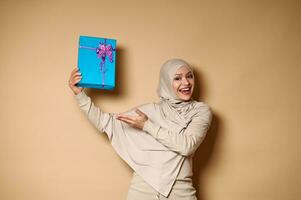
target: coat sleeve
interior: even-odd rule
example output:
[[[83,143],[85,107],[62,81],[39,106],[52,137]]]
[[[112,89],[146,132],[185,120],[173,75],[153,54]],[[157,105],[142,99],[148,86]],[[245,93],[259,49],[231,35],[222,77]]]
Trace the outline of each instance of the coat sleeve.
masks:
[[[86,94],[83,90],[82,92],[74,96],[81,110],[85,113],[89,120],[99,131],[104,132],[105,132],[108,136],[111,141],[113,134],[113,127],[115,123],[118,123],[116,119],[112,113],[108,113],[104,112],[92,102],[90,97],[86,95]]]
[[[194,153],[204,139],[211,123],[212,117],[212,113],[210,107],[206,105],[205,109],[204,109],[195,117],[192,120],[189,124],[184,130],[179,133],[166,129],[157,124],[156,124],[149,119],[145,122],[143,129],[145,131],[154,137],[158,141],[169,149],[178,153],[184,156],[188,156]]]

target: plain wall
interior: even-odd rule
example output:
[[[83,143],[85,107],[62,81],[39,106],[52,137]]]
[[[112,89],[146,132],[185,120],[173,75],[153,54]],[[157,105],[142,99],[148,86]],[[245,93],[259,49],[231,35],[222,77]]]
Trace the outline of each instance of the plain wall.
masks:
[[[113,38],[117,39],[117,87],[114,91],[86,90],[96,104],[107,112],[121,112],[143,103],[158,101],[156,91],[160,66],[168,59],[178,57],[185,59],[196,69],[198,86],[196,93],[198,100],[208,103],[214,112],[214,120],[206,138],[196,153],[194,160],[194,181],[200,200],[299,200],[301,196],[300,124],[301,110],[300,100],[301,94],[301,19],[301,1],[282,0],[254,0],[202,1],[192,0],[107,1],[27,0],[0,0],[0,200],[7,200],[96,200],[103,199],[114,200],[125,199],[131,177],[132,170],[117,156],[105,135],[97,131],[80,110],[68,85],[69,74],[77,63],[78,35],[84,35]]]

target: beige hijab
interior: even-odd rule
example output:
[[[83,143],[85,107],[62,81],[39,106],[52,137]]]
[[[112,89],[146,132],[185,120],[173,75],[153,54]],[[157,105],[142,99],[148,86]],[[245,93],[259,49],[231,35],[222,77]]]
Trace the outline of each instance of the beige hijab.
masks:
[[[179,129],[186,128],[195,114],[197,113],[197,110],[194,110],[196,103],[192,98],[189,102],[185,102],[178,98],[173,89],[172,84],[176,72],[180,67],[184,66],[188,68],[193,74],[193,70],[187,62],[181,59],[170,59],[163,64],[160,71],[160,75],[159,84],[157,89],[157,93],[160,98],[161,102],[162,111],[167,118],[171,121],[176,122],[174,123],[181,126],[177,128]]]
[[[168,196],[179,172],[185,158],[181,155],[170,150],[155,139],[149,134],[139,129],[132,128],[129,125],[118,120],[114,120],[108,122],[104,129],[104,130],[108,135],[113,147],[125,162],[150,185],[164,196]],[[196,107],[196,102],[192,100],[188,102],[183,102],[177,98],[172,88],[172,83],[173,77],[178,68],[185,65],[191,69],[185,61],[178,59],[172,59],[163,64],[160,73],[159,85],[157,91],[160,98],[160,102],[146,104],[136,107],[146,114],[152,122],[175,133],[181,133],[189,124],[194,115],[199,111]],[[125,113],[131,115],[137,115],[133,109]]]

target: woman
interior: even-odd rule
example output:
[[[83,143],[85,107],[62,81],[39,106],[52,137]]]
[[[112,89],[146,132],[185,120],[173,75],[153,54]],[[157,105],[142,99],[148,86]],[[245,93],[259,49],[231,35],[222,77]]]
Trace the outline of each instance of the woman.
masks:
[[[195,84],[193,71],[187,62],[181,59],[171,59],[164,63],[160,71],[159,85],[157,89],[157,93],[160,98],[159,103],[150,103],[141,105],[122,114],[105,113],[98,108],[84,92],[82,88],[75,86],[80,81],[81,76],[77,68],[73,70],[70,77],[69,84],[80,107],[86,114],[88,118],[98,130],[107,134],[114,149],[119,155],[134,171],[127,198],[129,200],[151,200],[155,199],[186,200],[196,200],[195,190],[192,184],[192,158],[195,151],[203,140],[210,125],[212,117],[211,109],[207,104],[193,100],[192,96]]]

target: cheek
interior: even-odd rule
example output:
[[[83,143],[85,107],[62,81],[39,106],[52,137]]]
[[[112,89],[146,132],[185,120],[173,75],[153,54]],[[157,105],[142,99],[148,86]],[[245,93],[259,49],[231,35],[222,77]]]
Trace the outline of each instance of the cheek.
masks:
[[[191,82],[190,82],[193,87],[194,87],[195,81],[193,80],[195,79],[191,80]]]
[[[172,85],[173,87],[174,92],[177,93],[178,87],[179,87],[179,83],[177,81],[173,81]]]
[[[194,79],[190,79],[189,82],[192,87],[191,88],[191,96],[193,94],[195,85],[195,80]]]

